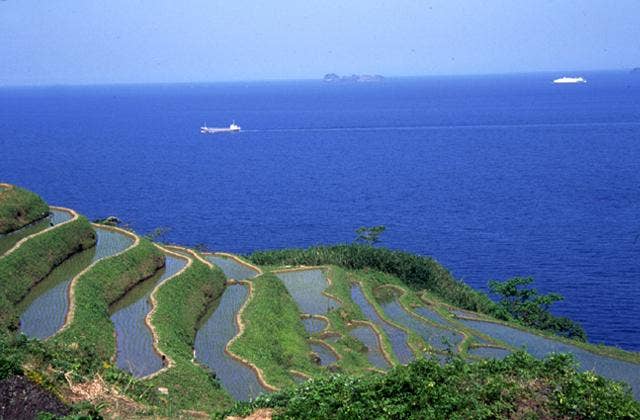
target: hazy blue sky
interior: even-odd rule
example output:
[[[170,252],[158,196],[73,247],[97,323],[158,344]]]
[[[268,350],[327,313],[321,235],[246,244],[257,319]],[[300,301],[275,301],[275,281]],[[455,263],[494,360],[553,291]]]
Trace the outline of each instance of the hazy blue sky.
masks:
[[[427,1],[395,0],[385,1],[367,0],[329,1],[166,0],[0,0],[0,85],[31,84],[192,81],[300,78],[317,78],[328,72],[347,73],[378,73],[389,76],[521,72],[526,71],[612,69],[640,66],[640,0],[445,0]]]

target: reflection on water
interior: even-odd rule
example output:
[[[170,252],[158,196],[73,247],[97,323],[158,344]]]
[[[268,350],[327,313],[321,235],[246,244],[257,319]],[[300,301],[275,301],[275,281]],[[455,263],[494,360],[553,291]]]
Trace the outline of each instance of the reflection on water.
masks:
[[[468,349],[468,354],[473,355],[488,359],[502,359],[512,353],[508,350],[499,348],[491,347],[476,347]]]
[[[451,322],[443,317],[431,308],[425,307],[416,307],[412,309],[420,315],[432,321],[442,325],[447,326],[451,325]]]
[[[304,326],[307,333],[311,334],[318,333],[322,332],[327,326],[327,322],[323,319],[312,317],[306,318],[302,320]]]
[[[321,366],[326,366],[331,364],[337,361],[335,354],[325,346],[317,343],[311,342],[310,346],[312,350],[320,359],[319,361]]]
[[[58,267],[33,289],[19,306],[22,313],[20,319],[20,329],[26,336],[43,339],[53,335],[63,325],[69,305],[67,289],[71,280],[80,272],[94,261],[116,254],[128,248],[133,242],[132,238],[119,232],[113,231],[98,227],[96,228],[97,240],[96,246],[69,259]]]
[[[337,301],[321,293],[328,287],[328,283],[322,271],[318,269],[274,273],[281,280],[296,303],[302,313],[311,314],[325,314],[330,310],[339,306]]]
[[[521,347],[535,357],[542,358],[554,353],[572,353],[580,365],[580,370],[592,370],[603,377],[626,382],[631,385],[634,397],[640,400],[640,364],[631,363],[595,354],[572,345],[549,339],[514,328],[499,324],[473,320],[459,320],[466,325],[517,348]]]
[[[395,322],[409,329],[414,331],[418,334],[432,347],[439,350],[446,350],[457,351],[457,346],[464,338],[461,334],[447,329],[436,327],[421,321],[411,315],[402,307],[398,301],[398,297],[394,292],[393,299],[384,299],[380,304],[384,312]]]
[[[368,302],[359,285],[355,284],[351,286],[351,296],[354,302],[359,306],[366,317],[385,331],[391,343],[394,352],[402,364],[407,364],[415,358],[407,343],[407,334],[400,329],[393,326],[382,319],[377,313],[372,304]]]
[[[146,376],[162,368],[163,361],[153,348],[153,337],[145,322],[145,318],[151,310],[150,295],[155,286],[180,271],[188,263],[183,259],[174,257],[170,255],[165,255],[165,267],[151,278],[141,283],[129,292],[111,308],[111,319],[115,328],[117,340],[117,364],[119,368],[128,371],[137,377]]]
[[[385,370],[389,369],[389,364],[382,353],[375,331],[370,326],[359,326],[350,330],[349,334],[364,344],[367,349],[367,359],[372,365],[380,369]]]
[[[204,255],[205,259],[219,267],[224,272],[225,276],[229,279],[241,280],[255,277],[258,273],[257,271],[237,262],[233,259],[214,255]]]
[[[226,354],[224,350],[226,345],[238,332],[235,319],[238,311],[248,296],[247,286],[239,284],[227,286],[218,303],[211,308],[211,313],[204,318],[196,334],[195,345],[196,358],[201,362],[213,370],[223,387],[237,400],[247,400],[253,398],[266,391],[258,381],[255,373],[249,368]]]

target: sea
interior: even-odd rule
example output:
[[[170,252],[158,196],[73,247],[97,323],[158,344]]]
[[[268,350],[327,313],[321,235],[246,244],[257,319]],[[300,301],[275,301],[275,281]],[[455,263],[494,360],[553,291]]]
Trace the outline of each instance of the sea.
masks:
[[[504,280],[514,276],[532,276],[540,293],[559,292],[566,300],[555,304],[552,311],[583,324],[591,341],[640,352],[640,76],[622,71],[385,79],[382,83],[326,83],[319,80],[148,85],[0,87],[0,182],[14,183],[40,193],[49,203],[73,208],[93,219],[115,215],[143,235],[163,227],[163,241],[238,253],[281,248],[352,242],[359,226],[385,225],[380,245],[434,257],[458,278],[485,292],[489,279]],[[228,126],[233,120],[243,128],[240,133],[200,135],[199,126]],[[555,85],[551,81],[559,76],[585,76],[587,84]]]

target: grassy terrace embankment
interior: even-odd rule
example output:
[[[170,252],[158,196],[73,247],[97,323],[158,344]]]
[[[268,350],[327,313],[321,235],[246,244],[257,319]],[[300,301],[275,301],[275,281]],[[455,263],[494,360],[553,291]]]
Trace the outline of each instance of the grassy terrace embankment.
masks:
[[[349,269],[356,270],[368,268],[394,275],[414,290],[426,289],[439,297],[444,301],[462,308],[502,317],[504,316],[500,308],[485,295],[475,291],[467,285],[457,280],[443,267],[436,261],[430,258],[402,252],[362,245],[337,245],[333,246],[319,246],[306,249],[292,249],[258,252],[252,254],[247,258],[255,264],[268,266],[287,265],[297,266],[302,265],[334,265]]]
[[[43,218],[49,214],[49,207],[37,194],[18,187],[6,184],[1,184],[4,188],[0,192],[0,234],[4,234],[11,232]]]
[[[241,314],[241,318],[244,328],[240,335],[229,345],[228,350],[241,358],[249,361],[261,370],[267,384],[277,387],[282,387],[294,384],[290,371],[295,370],[314,376],[322,375],[322,370],[310,360],[310,348],[306,339],[307,334],[300,319],[300,314],[296,304],[281,281],[274,274],[265,274],[251,280],[252,293]]]
[[[169,410],[198,410],[212,412],[231,405],[232,400],[206,368],[195,363],[193,359],[193,348],[196,332],[196,326],[201,316],[206,313],[208,306],[224,291],[225,277],[221,270],[216,267],[211,268],[194,255],[190,255],[192,263],[178,275],[165,282],[152,294],[155,305],[149,321],[154,327],[159,352],[166,355],[170,362],[168,367],[151,376],[148,381],[156,387],[166,387],[169,394],[162,396],[162,409],[165,413]]]
[[[5,327],[12,325],[17,321],[13,306],[26,296],[30,289],[49,274],[55,267],[59,265],[71,255],[94,246],[96,242],[96,236],[95,232],[86,218],[77,215],[77,218],[37,234],[27,239],[10,253],[0,258],[0,322],[0,326]]]
[[[98,261],[74,278],[70,287],[70,307],[66,322],[62,329],[53,339],[58,343],[63,343],[68,345],[79,344],[93,348],[96,356],[102,360],[115,358],[116,345],[114,334],[114,328],[109,316],[109,306],[115,302],[139,282],[150,277],[165,264],[162,252],[148,240],[140,239],[137,243],[121,253]]]

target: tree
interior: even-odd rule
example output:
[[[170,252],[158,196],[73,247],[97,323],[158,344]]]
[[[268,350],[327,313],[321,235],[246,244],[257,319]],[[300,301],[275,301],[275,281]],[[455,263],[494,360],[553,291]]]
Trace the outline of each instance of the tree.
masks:
[[[357,236],[355,241],[365,243],[372,246],[380,242],[379,238],[386,229],[385,225],[381,225],[377,226],[368,227],[364,226],[360,227],[355,231]]]
[[[550,313],[550,308],[553,303],[563,300],[562,296],[556,293],[551,293],[544,295],[539,294],[535,288],[526,288],[534,281],[532,277],[515,277],[504,282],[491,280],[489,284],[490,291],[500,297],[499,305],[513,317],[526,325],[543,330],[551,331],[559,335],[580,340],[586,342],[586,333],[580,326],[568,318],[555,316]]]

